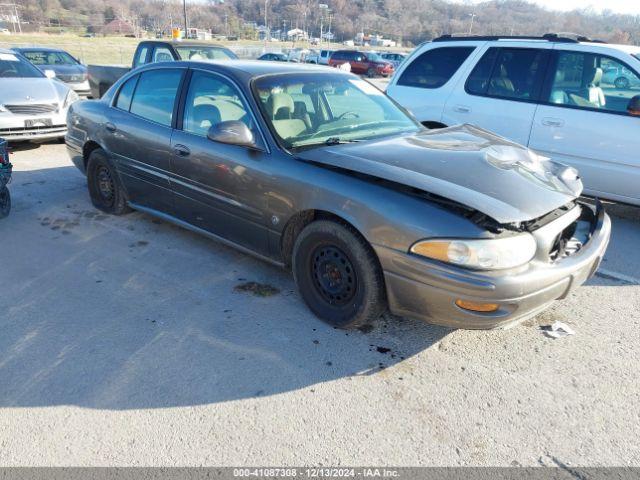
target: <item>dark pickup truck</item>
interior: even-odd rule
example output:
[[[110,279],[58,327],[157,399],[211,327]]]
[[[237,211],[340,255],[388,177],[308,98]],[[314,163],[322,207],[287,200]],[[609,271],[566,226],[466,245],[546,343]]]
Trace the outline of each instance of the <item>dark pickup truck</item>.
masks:
[[[121,77],[132,69],[146,64],[160,62],[186,60],[225,60],[238,58],[232,51],[222,46],[206,42],[186,41],[151,40],[141,42],[136,49],[131,66],[88,65],[88,77],[91,90],[91,95],[93,99],[101,98],[106,91]]]

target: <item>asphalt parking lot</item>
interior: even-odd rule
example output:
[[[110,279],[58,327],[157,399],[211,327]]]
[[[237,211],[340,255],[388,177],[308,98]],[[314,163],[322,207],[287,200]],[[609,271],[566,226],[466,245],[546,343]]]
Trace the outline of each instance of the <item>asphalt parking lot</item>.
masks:
[[[640,273],[640,209],[612,205],[613,235],[601,272],[575,293],[537,317],[507,331],[454,331],[396,317],[385,317],[372,332],[343,332],[322,324],[305,308],[289,274],[234,250],[137,212],[120,218],[103,215],[91,206],[83,176],[70,164],[63,144],[22,146],[14,155],[13,213],[0,224],[0,465],[118,466],[131,465],[573,465],[640,465]],[[577,334],[559,339],[547,338],[538,327],[558,320],[567,323]],[[262,296],[235,288],[251,280],[274,288]]]

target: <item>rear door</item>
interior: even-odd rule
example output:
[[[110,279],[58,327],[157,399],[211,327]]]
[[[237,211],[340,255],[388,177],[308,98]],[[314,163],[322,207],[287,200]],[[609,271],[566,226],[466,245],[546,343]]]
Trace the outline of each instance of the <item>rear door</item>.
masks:
[[[463,65],[470,64],[477,48],[475,44],[466,44],[453,46],[434,46],[417,55],[400,70],[395,75],[387,89],[387,93],[399,103],[410,111],[422,122],[440,122],[445,101],[458,81]]]
[[[624,51],[614,58],[611,49],[597,53],[598,47],[590,47],[590,51],[585,51],[583,46],[557,46],[548,77],[547,87],[535,116],[529,146],[549,157],[576,167],[582,177],[586,193],[640,205],[640,117],[629,115],[627,108],[630,100],[640,93],[640,63],[630,55],[623,57]],[[627,81],[620,81],[622,71]]]
[[[119,90],[109,114],[109,120],[105,122],[103,136],[107,148],[117,163],[121,178],[131,201],[138,205],[173,215],[173,197],[170,186],[169,178],[173,153],[171,145],[172,125],[178,89],[185,69],[173,68],[160,68],[143,72],[126,81]]]
[[[532,123],[546,72],[551,44],[547,42],[539,42],[531,46],[504,42],[505,46],[497,45],[495,41],[483,52],[482,56],[464,82],[457,85],[446,103],[442,117],[442,122],[447,125],[471,123],[491,131],[523,145],[528,143]]]
[[[172,138],[174,153],[172,168],[173,173],[172,184],[178,216],[192,224],[233,242],[264,254],[268,254],[268,241],[265,217],[266,207],[266,194],[264,189],[270,184],[268,156],[265,146],[247,101],[235,84],[225,77],[211,72],[192,70],[184,99],[182,120]],[[213,142],[207,138],[207,131],[218,122],[237,120],[244,122],[253,132],[258,144],[257,149]]]

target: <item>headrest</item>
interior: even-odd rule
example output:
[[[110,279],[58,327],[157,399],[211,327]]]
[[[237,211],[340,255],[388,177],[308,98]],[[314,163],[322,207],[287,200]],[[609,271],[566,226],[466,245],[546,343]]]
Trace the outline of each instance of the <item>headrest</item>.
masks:
[[[208,121],[209,123],[209,127],[221,122],[221,117],[220,110],[216,106],[207,104],[203,104],[193,107],[193,120],[197,126],[202,127],[203,122]]]
[[[268,100],[268,106],[273,119],[289,119],[294,110],[294,103],[293,98],[288,94],[283,92],[271,94]]]

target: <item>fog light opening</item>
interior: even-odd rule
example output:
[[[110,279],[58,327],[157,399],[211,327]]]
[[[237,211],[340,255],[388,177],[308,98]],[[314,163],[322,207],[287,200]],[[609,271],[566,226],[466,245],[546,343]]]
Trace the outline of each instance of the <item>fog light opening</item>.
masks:
[[[500,305],[496,303],[483,303],[470,301],[466,300],[458,299],[454,302],[457,306],[465,310],[476,312],[489,313],[497,311],[499,309]]]

